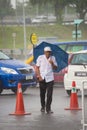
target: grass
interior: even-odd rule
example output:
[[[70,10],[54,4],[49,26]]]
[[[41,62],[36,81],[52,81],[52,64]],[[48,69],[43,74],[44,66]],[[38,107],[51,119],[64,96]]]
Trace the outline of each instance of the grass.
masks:
[[[58,39],[58,41],[70,41],[75,40],[72,37],[72,31],[75,30],[75,26],[73,25],[65,25],[67,26],[63,25],[56,24],[54,25],[39,25],[35,26],[35,25],[30,26],[26,26],[26,32],[27,38],[26,36],[27,42],[27,47],[30,46],[31,46],[30,37],[31,33],[36,33],[38,37],[57,37]],[[23,27],[21,26],[3,26],[5,27],[0,26],[0,46],[1,50],[3,48],[7,48],[12,49],[13,47],[13,39],[12,35],[15,31],[16,34],[15,43],[16,44],[16,48],[24,48],[24,41],[23,37],[24,39]],[[82,31],[82,38],[79,40],[87,40],[87,25],[81,25],[78,27],[79,28],[77,29]]]

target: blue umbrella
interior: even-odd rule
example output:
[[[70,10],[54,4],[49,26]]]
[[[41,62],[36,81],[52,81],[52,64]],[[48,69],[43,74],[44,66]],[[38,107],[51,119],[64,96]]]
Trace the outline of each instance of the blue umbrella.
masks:
[[[56,45],[45,42],[43,42],[38,45],[39,46],[34,47],[33,54],[34,52],[34,60],[35,64],[38,57],[39,56],[44,54],[44,47],[48,46],[51,47],[53,57],[54,55],[55,57],[58,65],[58,69],[55,71],[58,72],[64,68],[68,65],[68,53],[67,53],[59,47]]]

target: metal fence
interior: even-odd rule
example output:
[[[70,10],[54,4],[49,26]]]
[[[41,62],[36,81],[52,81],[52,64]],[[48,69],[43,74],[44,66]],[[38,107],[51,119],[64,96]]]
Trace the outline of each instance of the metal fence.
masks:
[[[87,125],[86,121],[87,122],[85,118],[85,111],[86,113],[85,108],[85,107],[84,95],[86,95],[84,93],[85,89],[85,85],[87,85],[87,81],[83,81],[82,86],[82,91],[81,89],[82,95],[82,118],[81,122],[82,126],[82,130],[86,130]]]

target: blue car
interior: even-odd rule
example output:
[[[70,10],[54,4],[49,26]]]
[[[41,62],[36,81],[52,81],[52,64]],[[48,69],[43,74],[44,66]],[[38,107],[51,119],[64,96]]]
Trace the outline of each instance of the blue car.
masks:
[[[36,86],[37,82],[35,73],[32,67],[32,66],[26,64],[21,61],[14,59],[11,58],[4,54],[5,53],[0,52],[0,94],[2,93],[3,89],[11,89],[15,94],[17,91],[17,87],[19,82],[20,84],[21,82],[22,88],[23,93],[27,88],[27,87],[32,86]]]

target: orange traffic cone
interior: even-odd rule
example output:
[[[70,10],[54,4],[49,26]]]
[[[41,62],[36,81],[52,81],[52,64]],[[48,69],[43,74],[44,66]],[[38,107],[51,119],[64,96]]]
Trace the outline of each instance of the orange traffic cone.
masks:
[[[9,115],[30,115],[32,113],[25,113],[24,104],[22,92],[21,85],[21,83],[18,83],[17,95],[16,100],[16,105],[15,112]]]
[[[79,108],[78,99],[76,91],[76,84],[74,80],[72,83],[72,87],[70,99],[70,107],[69,108],[65,108],[65,110],[81,110],[81,108]]]

